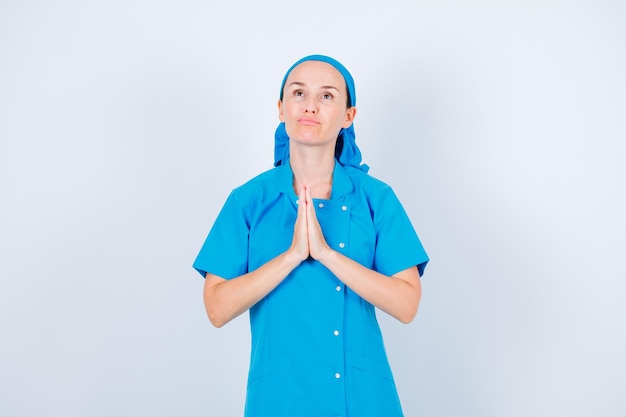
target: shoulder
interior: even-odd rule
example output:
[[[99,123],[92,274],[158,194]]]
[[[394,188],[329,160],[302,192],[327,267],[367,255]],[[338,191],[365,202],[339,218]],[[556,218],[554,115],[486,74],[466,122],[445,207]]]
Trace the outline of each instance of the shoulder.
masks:
[[[353,185],[353,195],[356,200],[364,203],[364,206],[368,207],[371,216],[375,219],[383,217],[393,217],[405,213],[401,202],[393,189],[388,183],[370,175],[362,170],[348,167],[346,171],[350,177]]]
[[[278,190],[277,184],[278,184],[281,167],[274,167],[256,176],[233,189],[232,193],[239,198],[244,198],[253,195],[258,195],[259,192],[264,192]]]
[[[230,203],[246,213],[250,214],[255,210],[275,202],[277,198],[283,191],[286,173],[284,172],[285,168],[280,166],[268,170],[262,173],[233,189],[228,199]]]
[[[354,188],[357,193],[363,193],[372,199],[389,193],[393,193],[391,186],[385,182],[357,168],[349,167],[344,167],[353,184]]]

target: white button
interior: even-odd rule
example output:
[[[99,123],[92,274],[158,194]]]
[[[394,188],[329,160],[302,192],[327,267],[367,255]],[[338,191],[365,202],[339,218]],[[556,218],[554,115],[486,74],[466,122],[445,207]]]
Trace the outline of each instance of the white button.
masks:
[[[339,247],[342,248],[346,247],[345,246],[345,245],[342,241],[340,244],[339,242]]]
[[[319,208],[323,208],[324,206],[324,204],[323,203],[319,203],[318,206]]]
[[[296,204],[299,204],[299,200],[300,199],[296,200]]]
[[[339,334],[339,331],[337,330],[336,330],[332,333],[336,336],[340,335]]]
[[[341,375],[340,373],[336,373],[335,376],[336,379],[338,379],[342,376]]]
[[[337,285],[339,286],[336,286],[336,290],[337,292],[341,291],[341,286]]]
[[[344,205],[341,207],[342,211],[347,211],[347,207],[348,206]]]

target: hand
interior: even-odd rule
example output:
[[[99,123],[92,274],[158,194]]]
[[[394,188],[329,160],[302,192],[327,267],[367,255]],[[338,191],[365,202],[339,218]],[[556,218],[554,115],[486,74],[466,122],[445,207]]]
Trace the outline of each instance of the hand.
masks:
[[[314,259],[319,260],[327,254],[331,250],[326,242],[317,217],[310,189],[301,183],[297,188],[299,199],[296,221],[294,227],[294,233],[290,251],[295,254],[297,259],[301,262],[310,256]]]
[[[309,255],[309,247],[307,226],[306,201],[306,193],[304,185],[300,184],[298,187],[298,193],[299,198],[296,221],[294,227],[294,233],[290,251],[295,254],[298,260],[302,261],[307,259]]]
[[[308,245],[310,256],[314,259],[319,260],[322,258],[331,250],[324,237],[321,227],[317,218],[312,196],[311,191],[309,187],[304,187],[306,203],[307,234],[308,238]]]

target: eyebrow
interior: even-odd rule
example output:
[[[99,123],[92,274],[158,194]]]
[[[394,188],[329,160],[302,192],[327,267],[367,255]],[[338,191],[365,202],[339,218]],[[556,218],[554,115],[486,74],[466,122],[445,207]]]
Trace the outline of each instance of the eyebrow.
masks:
[[[293,81],[286,87],[290,87],[294,85],[302,87],[307,85],[306,84],[298,81]],[[336,87],[329,85],[325,85],[327,86],[321,86],[321,89],[332,89],[338,91],[336,92],[340,92],[340,90]]]

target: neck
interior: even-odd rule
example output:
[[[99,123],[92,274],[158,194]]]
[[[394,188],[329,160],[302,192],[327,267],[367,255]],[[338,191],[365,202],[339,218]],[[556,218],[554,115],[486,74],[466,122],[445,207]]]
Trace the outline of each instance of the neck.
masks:
[[[330,198],[330,194],[335,163],[334,152],[334,146],[332,147],[333,152],[329,152],[329,149],[324,147],[311,147],[303,148],[296,146],[290,146],[290,162],[294,177],[294,189],[299,184],[303,184],[311,188],[312,192],[314,198]]]

